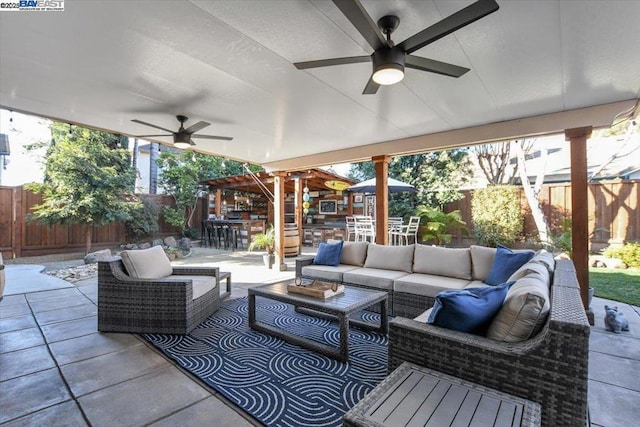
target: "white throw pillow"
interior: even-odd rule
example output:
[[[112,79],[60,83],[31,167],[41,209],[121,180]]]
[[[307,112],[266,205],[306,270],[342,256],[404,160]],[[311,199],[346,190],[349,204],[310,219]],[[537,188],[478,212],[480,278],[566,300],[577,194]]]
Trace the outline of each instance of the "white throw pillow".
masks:
[[[173,271],[170,261],[161,246],[155,246],[148,249],[140,250],[125,250],[120,255],[124,265],[130,277],[145,279],[155,279],[169,277]]]

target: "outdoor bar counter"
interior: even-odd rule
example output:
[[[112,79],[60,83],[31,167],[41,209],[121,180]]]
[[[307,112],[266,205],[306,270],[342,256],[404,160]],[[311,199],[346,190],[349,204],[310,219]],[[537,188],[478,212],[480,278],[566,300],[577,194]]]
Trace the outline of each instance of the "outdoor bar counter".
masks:
[[[347,236],[346,223],[338,222],[329,222],[324,224],[303,224],[302,228],[303,230],[303,237],[302,241],[304,245],[316,247],[322,242],[328,239],[337,239],[346,240]]]
[[[247,248],[254,235],[266,231],[264,220],[223,219],[209,219],[202,222],[204,227],[212,227],[216,229],[227,227],[234,230],[238,237],[236,238],[229,235],[225,235],[226,240],[226,246],[232,246],[232,248]],[[203,236],[207,234],[203,231]]]

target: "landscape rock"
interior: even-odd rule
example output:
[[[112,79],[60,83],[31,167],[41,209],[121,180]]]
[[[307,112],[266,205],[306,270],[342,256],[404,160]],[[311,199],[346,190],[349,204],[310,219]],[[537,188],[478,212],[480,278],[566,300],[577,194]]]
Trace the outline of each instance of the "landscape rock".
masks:
[[[178,244],[179,247],[184,248],[190,248],[191,246],[191,241],[189,238],[185,237],[181,238]]]
[[[162,239],[156,238],[158,239],[154,239],[152,243],[152,246],[162,246],[164,245]]]
[[[139,249],[147,249],[151,247],[151,244],[147,242],[143,242],[145,243],[140,243],[139,245]]]
[[[110,249],[105,249],[98,251],[92,252],[88,254],[84,257],[84,263],[87,264],[94,264],[98,262],[99,260],[103,260],[111,258],[113,256]]]
[[[605,258],[603,261],[605,264],[607,268],[614,269],[625,269],[629,267],[620,259],[616,258]]]
[[[72,283],[92,277],[96,276],[98,271],[98,267],[97,262],[93,264],[72,267],[49,271],[45,271],[46,275],[47,274]]]
[[[126,250],[132,250],[139,249],[138,245],[131,243],[125,245],[122,247]]]
[[[177,242],[175,238],[171,236],[164,238],[164,245],[174,248],[178,246]]]

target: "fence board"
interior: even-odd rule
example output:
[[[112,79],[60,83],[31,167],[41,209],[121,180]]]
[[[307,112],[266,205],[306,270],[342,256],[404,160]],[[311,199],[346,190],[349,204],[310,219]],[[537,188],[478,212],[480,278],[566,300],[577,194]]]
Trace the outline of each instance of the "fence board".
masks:
[[[598,250],[612,243],[621,243],[629,241],[640,241],[640,180],[614,182],[592,182],[588,184],[588,204],[585,208],[589,213],[589,227],[591,250]],[[540,194],[543,210],[553,233],[560,233],[563,218],[571,219],[571,183],[566,183],[544,185]],[[473,229],[471,213],[472,190],[465,190],[461,200],[448,204],[444,210],[449,211],[459,209],[471,233]],[[524,235],[528,237],[537,236],[537,230],[522,190],[521,199],[524,215]],[[468,239],[463,239],[459,232],[454,238],[452,245],[463,246],[469,243]]]
[[[85,234],[86,226],[77,224],[67,226],[57,225],[45,225],[37,221],[26,221],[27,215],[35,205],[41,203],[41,196],[21,187],[0,187],[0,250],[6,259],[17,257],[43,255],[58,253],[83,252],[85,248]],[[111,248],[131,241],[127,234],[124,222],[119,222],[98,227],[94,226],[92,234],[92,249]],[[180,236],[180,230],[168,224],[161,218],[159,224],[160,229],[157,237]],[[192,223],[197,229],[202,220],[206,201],[203,197],[198,202]],[[142,195],[156,200],[159,206],[167,205],[176,206],[173,198],[166,195]]]

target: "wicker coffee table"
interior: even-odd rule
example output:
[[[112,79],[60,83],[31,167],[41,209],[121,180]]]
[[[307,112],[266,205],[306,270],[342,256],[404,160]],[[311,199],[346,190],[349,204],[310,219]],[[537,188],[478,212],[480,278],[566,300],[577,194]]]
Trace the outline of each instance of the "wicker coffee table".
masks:
[[[366,290],[358,288],[346,287],[344,293],[327,299],[317,298],[287,292],[287,285],[293,283],[293,281],[278,283],[248,289],[249,303],[249,326],[253,329],[278,337],[290,343],[298,345],[344,362],[348,361],[349,356],[348,347],[349,336],[348,332],[350,323],[360,327],[378,331],[386,335],[388,331],[387,302],[387,292]],[[340,341],[340,347],[336,348],[301,336],[295,335],[256,320],[256,296],[262,297],[293,305],[301,312],[304,308],[306,314],[334,317],[339,321]],[[376,325],[360,321],[349,319],[351,314],[370,307],[376,304],[380,304],[380,324]]]

